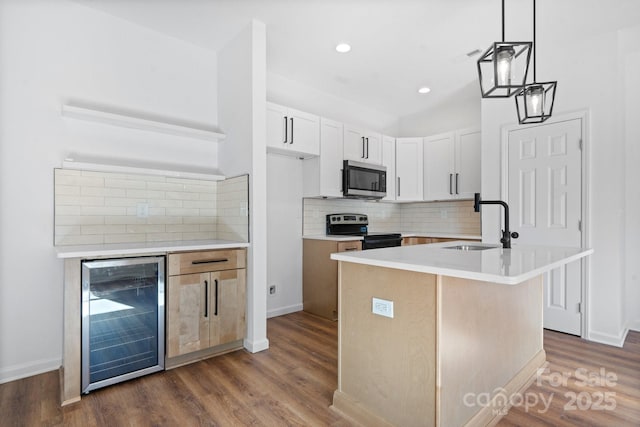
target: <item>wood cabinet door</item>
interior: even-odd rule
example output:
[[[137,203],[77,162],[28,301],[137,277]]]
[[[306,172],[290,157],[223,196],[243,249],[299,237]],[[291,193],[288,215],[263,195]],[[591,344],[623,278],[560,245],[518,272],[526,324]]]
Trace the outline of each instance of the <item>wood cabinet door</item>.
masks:
[[[211,316],[210,310],[207,304],[207,285],[210,279],[210,273],[208,273],[174,276],[169,277],[167,305],[167,342],[166,351],[168,357],[174,357],[210,347],[209,332],[209,320]]]
[[[210,312],[210,346],[214,346],[240,340],[245,337],[246,327],[246,269],[239,269],[237,270],[230,270],[211,273]]]
[[[424,139],[424,201],[443,200],[447,200],[455,198],[454,191],[454,133],[448,133],[429,137]]]

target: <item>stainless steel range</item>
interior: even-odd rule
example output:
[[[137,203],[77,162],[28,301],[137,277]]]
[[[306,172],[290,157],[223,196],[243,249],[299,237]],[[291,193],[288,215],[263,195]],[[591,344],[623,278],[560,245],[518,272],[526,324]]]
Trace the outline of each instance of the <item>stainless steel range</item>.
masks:
[[[338,213],[326,215],[326,235],[354,236],[363,236],[362,250],[400,246],[402,242],[402,238],[400,233],[368,233],[368,218],[366,214],[346,213]]]

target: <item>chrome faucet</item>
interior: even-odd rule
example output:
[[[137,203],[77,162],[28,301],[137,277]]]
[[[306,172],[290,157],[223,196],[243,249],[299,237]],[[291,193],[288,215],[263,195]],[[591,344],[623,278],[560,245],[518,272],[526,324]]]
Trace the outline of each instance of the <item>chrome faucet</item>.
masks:
[[[504,209],[505,213],[505,226],[502,232],[502,236],[500,241],[503,245],[503,248],[511,248],[511,238],[517,239],[520,235],[516,232],[511,233],[509,229],[509,208],[507,203],[503,201],[499,200],[491,200],[483,201],[480,197],[480,193],[474,193],[474,212],[480,212],[480,204],[493,204],[502,205]]]

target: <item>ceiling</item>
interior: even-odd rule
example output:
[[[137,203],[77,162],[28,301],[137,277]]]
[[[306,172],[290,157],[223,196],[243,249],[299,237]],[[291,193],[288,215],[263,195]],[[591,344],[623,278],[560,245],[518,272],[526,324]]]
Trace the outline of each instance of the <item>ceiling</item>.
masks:
[[[75,0],[81,3],[145,27],[215,51],[219,50],[254,18],[265,23],[267,30],[267,67],[270,72],[397,117],[413,114],[436,106],[455,93],[479,98],[479,89],[471,83],[477,80],[476,56],[470,58],[465,54],[476,49],[485,50],[492,42],[500,39],[500,0],[182,0]],[[538,0],[538,46],[547,41],[567,43],[576,38],[633,25],[640,25],[640,0]],[[507,38],[531,39],[531,0],[508,0],[506,4],[507,24]],[[335,52],[335,44],[347,41],[353,48],[347,55]],[[425,95],[417,94],[417,88],[427,85],[432,91]]]

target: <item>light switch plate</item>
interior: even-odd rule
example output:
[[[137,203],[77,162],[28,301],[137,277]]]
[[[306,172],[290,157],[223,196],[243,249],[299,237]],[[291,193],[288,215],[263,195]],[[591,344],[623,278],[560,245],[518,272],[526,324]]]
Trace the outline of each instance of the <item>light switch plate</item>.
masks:
[[[394,314],[393,301],[386,300],[373,297],[372,300],[372,313],[375,314],[386,317],[393,318]]]

